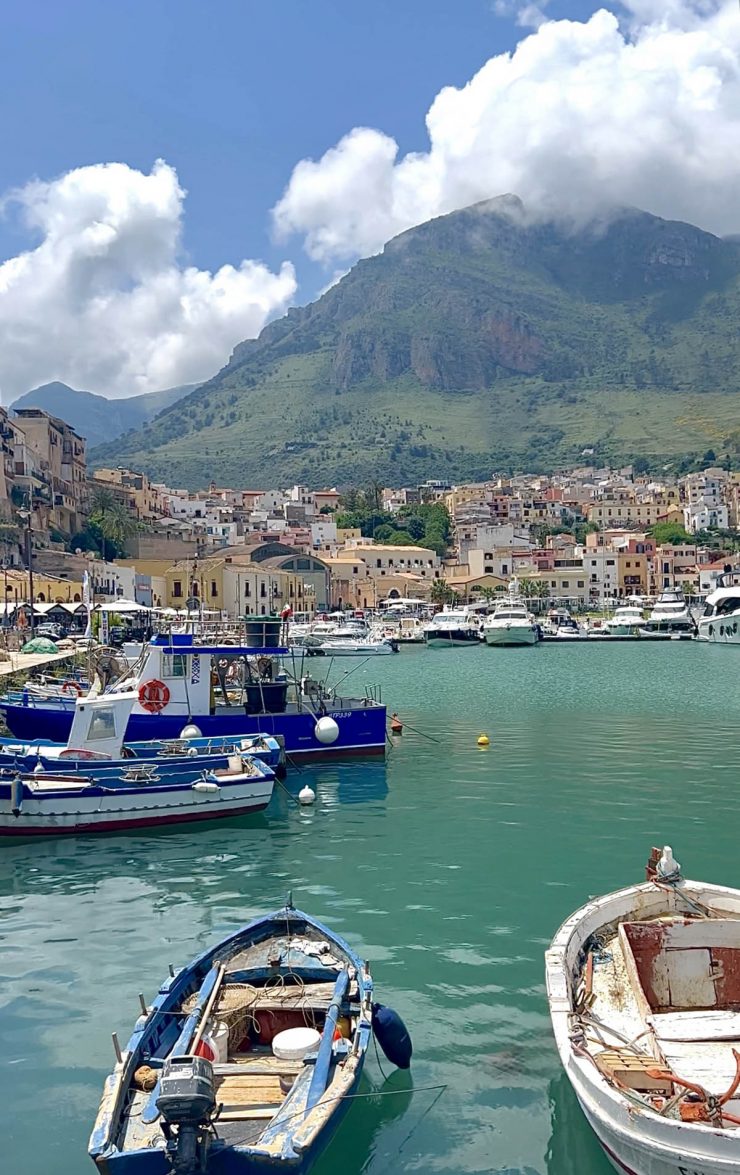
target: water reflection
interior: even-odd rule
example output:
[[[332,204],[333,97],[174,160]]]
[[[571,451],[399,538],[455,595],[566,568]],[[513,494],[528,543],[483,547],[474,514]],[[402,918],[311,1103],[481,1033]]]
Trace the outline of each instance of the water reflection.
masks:
[[[551,1175],[563,1175],[568,1171],[582,1175],[613,1175],[613,1170],[584,1116],[571,1085],[565,1074],[561,1074],[549,1083],[548,1092],[551,1126],[551,1134],[546,1156],[547,1172]]]

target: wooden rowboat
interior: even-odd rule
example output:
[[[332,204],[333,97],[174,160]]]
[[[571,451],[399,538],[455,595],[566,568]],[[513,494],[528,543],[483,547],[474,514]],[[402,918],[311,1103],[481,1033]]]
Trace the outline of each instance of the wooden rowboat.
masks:
[[[562,925],[546,954],[546,980],[552,1021],[560,1058],[585,1115],[614,1168],[628,1175],[740,1175],[740,890],[684,880],[669,847],[653,851],[645,882],[588,902]]]
[[[284,909],[252,922],[164,981],[152,1005],[136,1024],[135,1031],[108,1079],[88,1150],[99,1170],[109,1175],[194,1175],[203,1172],[231,1175],[282,1170],[305,1173],[333,1134],[359,1083],[373,1026],[372,981],[368,967],[345,941],[289,903]],[[293,1037],[308,1035],[308,1043],[286,1059],[284,1043]]]

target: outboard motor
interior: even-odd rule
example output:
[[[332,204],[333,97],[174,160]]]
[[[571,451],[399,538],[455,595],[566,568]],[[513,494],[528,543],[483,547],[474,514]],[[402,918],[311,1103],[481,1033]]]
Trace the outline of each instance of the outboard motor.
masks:
[[[383,1052],[389,1061],[399,1069],[409,1069],[413,1052],[411,1039],[407,1029],[400,1016],[392,1009],[375,1002],[372,1006],[372,1020],[373,1030]]]
[[[216,1110],[214,1075],[211,1062],[205,1058],[194,1056],[173,1056],[164,1062],[156,1106],[162,1116],[162,1128],[167,1144],[166,1151],[173,1175],[200,1175],[207,1170],[207,1153],[211,1137],[211,1126]]]

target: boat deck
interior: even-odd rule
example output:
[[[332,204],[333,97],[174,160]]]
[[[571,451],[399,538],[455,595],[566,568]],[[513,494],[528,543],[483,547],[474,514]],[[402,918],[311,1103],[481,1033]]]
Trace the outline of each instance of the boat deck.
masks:
[[[704,1008],[644,1013],[620,936],[614,933],[594,955],[592,1003],[585,1017],[587,1048],[599,1066],[612,1074],[643,1071],[647,1068],[667,1069],[676,1077],[701,1086],[709,1093],[719,1096],[729,1090],[738,1070],[733,1050],[740,1050],[740,1008]],[[703,959],[682,959],[683,978],[687,990],[699,991],[703,979],[700,972]],[[724,1105],[727,1112],[740,1117],[740,1096],[740,1091]],[[733,920],[723,925],[730,937],[740,940],[740,922]],[[674,953],[689,956],[704,954],[703,950],[695,948]],[[716,967],[716,979],[724,979],[722,971]],[[660,1081],[655,1083],[656,1092],[660,1092]],[[669,1116],[679,1117],[676,1109]],[[694,923],[697,928],[707,923]]]

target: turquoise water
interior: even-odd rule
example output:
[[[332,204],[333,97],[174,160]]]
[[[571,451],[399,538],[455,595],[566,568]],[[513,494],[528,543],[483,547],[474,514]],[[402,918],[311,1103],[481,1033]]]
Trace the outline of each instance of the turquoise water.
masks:
[[[383,1076],[373,1056],[364,1090],[374,1096],[356,1102],[316,1175],[400,1172],[603,1175],[611,1171],[585,1125],[559,1067],[551,1037],[543,983],[543,950],[559,923],[591,894],[639,880],[651,844],[669,842],[689,875],[740,885],[737,848],[740,795],[740,661],[736,650],[670,642],[663,644],[579,644],[522,649],[408,649],[357,668],[346,684],[380,682],[388,705],[429,738],[406,729],[383,763],[369,761],[308,768],[288,780],[294,792],[309,781],[319,794],[314,809],[300,811],[281,794],[264,816],[192,831],[0,845],[0,1104],[3,1108],[3,1171],[28,1175],[75,1175],[94,1170],[84,1151],[105,1075],[112,1065],[111,1030],[126,1040],[138,1010],[138,991],[151,998],[170,963],[180,964],[247,918],[281,904],[289,887],[298,903],[344,934],[371,960],[379,997],[399,1010],[416,1044],[412,1073]],[[482,730],[492,739],[486,751],[475,744]]]

